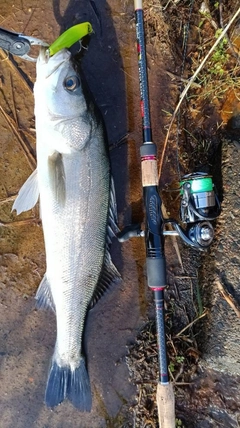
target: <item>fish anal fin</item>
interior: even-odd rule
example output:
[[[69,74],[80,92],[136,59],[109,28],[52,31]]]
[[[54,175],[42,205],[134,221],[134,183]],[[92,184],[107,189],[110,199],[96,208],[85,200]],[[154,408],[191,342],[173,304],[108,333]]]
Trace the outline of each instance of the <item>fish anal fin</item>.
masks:
[[[111,259],[110,253],[106,250],[105,260],[99,278],[98,283],[95,289],[91,300],[89,305],[89,309],[92,309],[99,300],[111,286],[111,285],[115,284],[121,280],[121,276]]]
[[[65,202],[66,193],[65,184],[65,174],[63,161],[62,156],[62,154],[56,151],[52,154],[52,155],[48,157],[48,166],[51,186],[54,196],[58,202],[61,206],[64,206]]]
[[[36,307],[39,309],[47,309],[51,308],[55,313],[55,307],[51,291],[49,282],[48,282],[46,274],[45,274],[40,284],[35,297],[36,301]]]
[[[16,199],[13,204],[12,211],[16,209],[18,215],[23,212],[32,209],[36,204],[38,200],[39,195],[39,191],[37,173],[37,168],[28,178],[21,188]]]

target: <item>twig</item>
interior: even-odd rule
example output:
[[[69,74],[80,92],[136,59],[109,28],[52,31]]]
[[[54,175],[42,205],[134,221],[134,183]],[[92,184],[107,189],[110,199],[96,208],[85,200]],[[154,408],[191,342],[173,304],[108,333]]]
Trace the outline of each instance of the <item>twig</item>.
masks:
[[[0,110],[1,112],[14,134],[18,139],[31,168],[34,169],[36,168],[36,160],[30,149],[27,144],[23,139],[18,131],[15,123],[10,117],[3,109],[1,105],[0,108]]]
[[[193,285],[192,279],[190,278],[189,280],[190,284],[190,288],[191,294],[192,304],[195,311],[195,314],[198,315],[198,313],[200,314],[203,312],[199,310],[200,311],[198,311],[194,302],[194,298]]]
[[[178,372],[175,377],[174,383],[176,383],[179,378],[182,374],[184,369],[184,364],[181,364],[180,368]]]
[[[218,280],[216,280],[216,283],[219,290],[222,295],[227,302],[234,311],[239,319],[240,317],[240,308],[239,308],[237,303],[234,300],[233,296],[228,293],[224,288],[220,281]]]
[[[28,20],[27,23],[26,23],[24,28],[22,32],[23,32],[23,34],[25,33],[28,26],[32,18],[34,13],[35,13],[36,9],[36,7],[35,7],[33,8],[32,9],[32,10]]]
[[[33,135],[33,132],[29,132],[24,128],[23,130],[21,127],[21,129],[24,134],[25,135],[29,138],[35,143],[36,141],[36,131],[34,128],[35,135]],[[30,129],[31,131],[31,128]]]
[[[167,4],[163,7],[163,10],[166,10],[168,6],[171,1],[171,0],[168,0]],[[177,5],[180,1],[181,0],[172,0],[174,4]]]
[[[15,100],[13,88],[13,81],[11,71],[10,74],[11,88],[12,96],[13,112],[14,118],[18,128],[19,128],[18,118],[16,109]]]
[[[166,71],[166,73],[171,79],[172,80],[178,80],[179,82],[188,83],[189,80],[174,74],[168,71]],[[197,88],[201,88],[203,87],[199,84],[194,82],[193,81],[192,86]]]
[[[239,55],[235,52],[234,47],[228,35],[229,34],[226,34],[226,38],[230,49],[231,49],[232,54],[237,60],[239,63]],[[219,15],[220,25],[223,30],[224,28],[224,26],[222,14],[222,0],[219,0]]]
[[[208,311],[206,309],[206,311],[201,314],[203,315],[201,315],[196,318],[186,326],[178,333],[175,336],[175,338],[181,336],[182,333],[189,328],[196,322],[200,319],[207,315]]]
[[[183,100],[192,84],[203,67],[215,49],[216,47],[225,35],[228,30],[234,21],[240,13],[240,6],[229,22],[225,28],[221,33],[206,56],[205,57],[191,78],[190,78],[188,83],[185,88],[180,95],[179,101],[176,107],[172,116],[163,146],[162,153],[160,161],[159,170],[159,179],[161,176],[163,163],[166,149],[171,129],[179,109]]]
[[[23,220],[8,222],[0,222],[0,227],[24,226],[24,225],[33,224],[39,225],[41,224],[41,220],[34,217],[31,218]]]
[[[197,276],[193,276],[179,275],[174,275],[174,278],[179,279],[197,279],[198,277]]]
[[[175,379],[172,372],[170,371],[172,370],[169,370],[169,374],[173,382],[174,382]]]
[[[174,383],[174,386],[187,386],[191,385],[191,382],[178,382]]]
[[[0,205],[2,205],[8,202],[11,202],[16,199],[17,195],[18,194],[7,197],[3,199],[0,199]]]

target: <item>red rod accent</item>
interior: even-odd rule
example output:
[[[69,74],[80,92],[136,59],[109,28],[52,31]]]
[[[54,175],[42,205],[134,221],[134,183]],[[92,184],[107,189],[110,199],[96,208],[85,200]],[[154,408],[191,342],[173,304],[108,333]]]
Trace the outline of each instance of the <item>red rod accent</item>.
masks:
[[[152,160],[156,161],[154,160],[156,160],[156,155],[145,155],[147,156],[142,156],[141,159],[141,161]]]

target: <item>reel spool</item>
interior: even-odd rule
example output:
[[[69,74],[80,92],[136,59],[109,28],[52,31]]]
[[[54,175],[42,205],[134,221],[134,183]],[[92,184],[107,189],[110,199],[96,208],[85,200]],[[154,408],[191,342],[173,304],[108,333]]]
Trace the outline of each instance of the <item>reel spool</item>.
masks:
[[[182,196],[180,211],[180,218],[183,223],[192,223],[201,220],[213,220],[219,215],[220,211],[220,205],[217,197],[214,190],[214,185],[212,181],[212,177],[204,173],[200,173],[196,173],[185,175],[180,183],[181,188],[180,193]]]

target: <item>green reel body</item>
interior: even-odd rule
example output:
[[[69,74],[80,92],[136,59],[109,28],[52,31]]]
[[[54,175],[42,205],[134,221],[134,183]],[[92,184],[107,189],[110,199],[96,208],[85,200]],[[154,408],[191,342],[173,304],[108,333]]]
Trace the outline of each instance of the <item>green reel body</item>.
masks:
[[[182,197],[181,204],[181,209],[180,213],[181,219],[184,223],[190,223],[194,222],[198,220],[207,220],[215,218],[217,216],[213,212],[217,205],[216,196],[214,189],[214,185],[211,176],[204,173],[195,173],[184,176],[180,184],[180,193]]]
[[[182,222],[187,224],[187,228],[185,232],[185,238],[187,236],[191,243],[197,248],[203,249],[208,247],[211,243],[214,235],[212,226],[210,221],[216,219],[220,213],[220,204],[214,189],[214,184],[210,175],[203,173],[192,173],[184,176],[180,183],[180,195],[182,196],[180,210],[180,217]]]

